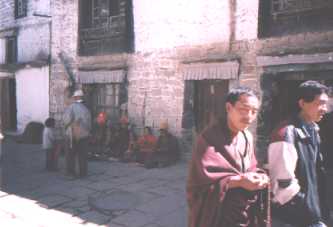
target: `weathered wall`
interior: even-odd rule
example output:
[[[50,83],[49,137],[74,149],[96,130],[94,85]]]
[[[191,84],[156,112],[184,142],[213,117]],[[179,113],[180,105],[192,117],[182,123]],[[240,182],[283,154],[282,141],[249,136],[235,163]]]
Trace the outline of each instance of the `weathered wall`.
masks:
[[[5,62],[5,50],[6,40],[4,38],[0,38],[0,64],[4,64]]]
[[[51,59],[52,63],[51,67],[50,98],[50,115],[56,119],[57,123],[61,124],[62,115],[64,108],[65,95],[64,91],[71,83],[69,78],[76,76],[77,67],[76,67],[78,39],[78,0],[69,1],[63,0],[58,0],[56,1],[51,1],[52,21],[52,40]]]
[[[151,49],[157,49],[172,48],[178,46],[186,46],[207,44],[219,42],[227,42],[233,39],[241,40],[246,39],[252,39],[257,37],[258,0],[250,1],[243,0],[239,1],[232,0],[226,1],[222,1],[214,0],[210,1],[196,0],[185,0],[167,1],[159,0],[155,1],[143,0],[133,0],[134,18],[135,44],[137,51],[145,51]]]
[[[37,121],[43,123],[49,115],[49,68],[50,67],[46,66],[41,68],[25,68],[20,70],[16,72],[16,87],[17,109],[18,130],[21,131],[25,128],[26,124],[31,121]]]
[[[8,29],[17,29],[17,46],[18,54],[17,59],[19,63],[32,61],[39,60],[43,60],[47,59],[49,52],[50,28],[50,17],[42,17],[45,16],[50,16],[50,0],[44,0],[28,1],[27,12],[27,16],[25,17],[15,19],[14,14],[14,1],[4,1],[0,1],[0,38],[6,38],[1,36],[1,31]],[[0,52],[2,52],[0,55],[4,55],[5,49],[0,47]]]

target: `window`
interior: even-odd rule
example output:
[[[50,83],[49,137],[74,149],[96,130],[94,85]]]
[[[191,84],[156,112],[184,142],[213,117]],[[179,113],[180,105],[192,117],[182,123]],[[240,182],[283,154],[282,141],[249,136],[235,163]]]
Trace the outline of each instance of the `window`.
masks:
[[[27,0],[15,0],[15,18],[19,18],[27,16]]]
[[[112,16],[116,16],[120,14],[120,7],[119,0],[109,0],[109,15]]]
[[[259,37],[275,36],[279,36],[297,33],[317,31],[323,31],[332,30],[333,26],[333,13],[332,15],[333,4],[333,0],[260,0],[259,33]]]
[[[16,37],[9,37],[7,38],[6,39],[6,48],[5,63],[8,64],[13,64],[17,62],[17,41]]]
[[[80,27],[82,28],[97,27],[104,27],[109,25],[110,21],[110,17],[114,16],[118,16],[120,13],[120,4],[119,0],[81,0],[80,5]]]
[[[332,4],[330,0],[271,0],[271,14],[275,16],[282,15],[297,13],[308,11],[312,11],[318,9],[323,9],[327,7],[330,7]]]

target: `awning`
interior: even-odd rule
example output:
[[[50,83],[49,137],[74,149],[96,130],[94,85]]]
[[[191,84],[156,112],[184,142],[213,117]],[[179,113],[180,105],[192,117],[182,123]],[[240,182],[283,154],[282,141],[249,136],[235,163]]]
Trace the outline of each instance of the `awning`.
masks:
[[[256,58],[258,67],[259,66],[265,67],[274,66],[292,64],[314,64],[325,63],[329,63],[333,62],[333,52],[329,52],[330,53],[305,54],[303,55],[292,55],[292,54],[284,56],[259,56]]]
[[[10,29],[5,29],[0,31],[0,38],[10,37],[12,36],[16,36],[17,34],[17,32],[18,28],[8,28]]]
[[[84,84],[99,83],[120,83],[124,81],[126,72],[125,70],[100,70],[96,71],[79,71],[78,73],[78,77],[77,82],[80,83]]]
[[[0,70],[0,79],[3,78],[14,78],[14,73],[8,72],[1,72]]]
[[[238,76],[239,67],[239,63],[236,61],[227,61],[229,62],[215,63],[196,63],[184,65],[183,72],[183,79],[186,80],[194,80],[215,79],[236,79]]]

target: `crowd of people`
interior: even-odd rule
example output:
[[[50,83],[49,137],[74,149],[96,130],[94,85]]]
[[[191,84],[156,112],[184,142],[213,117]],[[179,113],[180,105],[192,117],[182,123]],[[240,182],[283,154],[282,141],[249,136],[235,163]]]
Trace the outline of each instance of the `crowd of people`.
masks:
[[[271,226],[272,220],[276,220],[279,226],[286,224],[296,227],[328,227],[329,211],[326,195],[325,169],[328,165],[324,158],[330,155],[327,150],[323,157],[323,148],[330,150],[330,141],[326,141],[321,148],[318,123],[327,112],[328,98],[328,88],[316,81],[306,81],[297,88],[297,112],[293,113],[289,118],[283,121],[272,131],[271,140],[267,150],[268,162],[265,168],[259,168],[255,152],[255,146],[251,132],[247,129],[256,118],[260,105],[259,99],[253,90],[243,87],[232,89],[228,94],[225,102],[226,116],[206,128],[197,136],[190,164],[187,185],[187,196],[189,216],[188,227],[263,227]],[[123,162],[135,162],[147,168],[166,167],[176,162],[179,158],[179,148],[177,140],[169,131],[168,123],[163,121],[160,125],[158,138],[154,134],[151,127],[145,126],[141,135],[137,134],[126,115],[122,116],[117,124],[109,126],[106,113],[102,112],[93,120],[89,111],[83,102],[83,92],[79,90],[73,94],[73,102],[66,108],[63,119],[66,131],[66,173],[72,176],[86,177],[88,169],[87,163],[89,143],[94,145],[96,153],[102,153]],[[51,118],[46,120],[43,136],[43,147],[46,151],[46,169],[51,170],[56,170],[59,151],[54,134],[55,121]],[[325,119],[321,125],[324,130],[328,130],[333,126],[324,124],[331,121]],[[77,159],[79,166],[79,173],[75,172],[75,165]]]
[[[148,126],[144,127],[142,135],[139,136],[134,128],[130,123],[126,114],[122,115],[118,122],[111,124],[106,113],[101,111],[93,120],[91,113],[83,100],[84,94],[82,90],[76,90],[71,98],[71,102],[66,106],[63,116],[63,122],[65,129],[65,138],[63,142],[59,143],[55,136],[55,119],[49,118],[45,121],[43,135],[43,145],[46,155],[46,169],[50,171],[54,171],[58,169],[57,161],[61,150],[65,150],[66,166],[66,174],[71,177],[85,177],[88,173],[88,158],[92,159],[100,157],[117,159],[122,162],[135,162],[147,168],[152,168],[165,167],[173,164],[179,159],[180,153],[177,138],[169,132],[169,127],[167,122],[162,122],[159,129],[159,135],[157,138],[153,133],[152,128]],[[78,163],[78,171],[76,171],[76,163]]]

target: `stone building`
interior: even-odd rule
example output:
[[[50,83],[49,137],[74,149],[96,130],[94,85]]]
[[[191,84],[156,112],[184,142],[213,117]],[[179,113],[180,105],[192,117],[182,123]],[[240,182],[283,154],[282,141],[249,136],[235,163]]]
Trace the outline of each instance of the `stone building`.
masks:
[[[243,85],[254,88],[262,97],[263,105],[257,123],[252,129],[256,136],[261,159],[265,159],[265,147],[269,133],[277,122],[292,110],[294,88],[301,82],[308,79],[320,80],[330,86],[333,82],[332,71],[333,25],[332,14],[333,2],[325,0],[230,0],[226,1],[212,0],[175,0],[171,1],[159,0],[55,0],[50,2],[52,19],[51,30],[50,103],[50,114],[60,120],[65,104],[68,87],[83,87],[87,94],[87,100],[94,115],[103,110],[107,112],[110,119],[114,122],[119,118],[120,107],[126,105],[130,121],[140,130],[144,124],[157,129],[161,121],[168,121],[171,131],[185,142],[196,132],[220,115],[224,115],[224,108],[221,103],[226,93],[234,86]]]
[[[8,1],[2,0],[0,3],[0,100],[1,123],[4,130],[22,130],[28,122],[33,121],[43,122],[49,115],[49,84],[50,66],[49,62],[50,46],[50,29],[51,25],[50,14],[50,1],[46,0],[25,1],[23,0]]]

